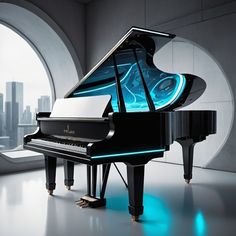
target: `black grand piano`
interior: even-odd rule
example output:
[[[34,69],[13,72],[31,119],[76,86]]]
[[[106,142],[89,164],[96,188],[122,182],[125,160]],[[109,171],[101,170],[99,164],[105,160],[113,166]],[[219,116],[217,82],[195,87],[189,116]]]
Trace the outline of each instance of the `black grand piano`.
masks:
[[[72,90],[68,92],[64,99],[57,99],[51,113],[37,113],[38,128],[37,132],[24,136],[24,148],[45,154],[46,184],[47,189],[51,195],[55,187],[55,179],[57,158],[64,159],[65,184],[68,189],[73,185],[73,171],[75,162],[87,164],[87,194],[81,198],[78,204],[82,207],[86,206],[97,207],[106,205],[105,191],[111,163],[122,162],[127,165],[127,174],[129,198],[129,212],[134,220],[138,220],[143,211],[143,198],[144,168],[146,163],[154,158],[163,157],[164,152],[169,150],[170,146],[175,140],[182,145],[183,154],[184,178],[188,184],[192,177],[193,152],[195,144],[204,140],[207,135],[216,133],[216,112],[211,110],[176,110],[195,101],[206,90],[206,83],[200,78],[191,74],[173,74],[159,70],[153,63],[153,54],[173,39],[176,35],[132,27],[107,54]],[[100,164],[102,168],[102,186],[100,190],[100,195],[96,195],[97,168]]]

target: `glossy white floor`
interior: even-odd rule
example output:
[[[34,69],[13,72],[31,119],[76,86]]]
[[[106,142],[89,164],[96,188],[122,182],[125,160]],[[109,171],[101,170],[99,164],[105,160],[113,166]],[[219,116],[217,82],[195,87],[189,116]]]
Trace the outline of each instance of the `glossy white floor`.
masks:
[[[58,166],[57,175],[57,188],[53,197],[49,196],[45,189],[44,171],[40,170],[3,176],[0,177],[0,236],[18,235],[31,236],[85,236],[90,235],[103,236],[110,235],[114,236],[139,235],[158,236],[173,235],[177,236],[192,235],[197,236],[216,235],[236,235],[236,174],[210,170],[194,168],[194,176],[191,185],[187,186],[183,180],[182,166],[155,162],[150,162],[146,165],[144,202],[145,210],[140,222],[131,222],[127,207],[127,191],[124,186],[114,167],[112,167],[107,190],[107,207],[102,209],[83,209],[76,207],[74,201],[85,193],[86,174],[84,165],[77,165],[75,169],[75,184],[72,191],[67,191],[63,185],[63,168]],[[125,175],[125,168],[124,164],[119,164],[121,170]]]

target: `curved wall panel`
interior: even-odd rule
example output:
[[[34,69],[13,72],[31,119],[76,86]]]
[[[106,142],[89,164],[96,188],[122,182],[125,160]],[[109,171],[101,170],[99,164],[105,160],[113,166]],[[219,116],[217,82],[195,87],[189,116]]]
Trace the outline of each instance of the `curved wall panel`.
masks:
[[[208,52],[197,45],[187,40],[179,38],[176,38],[175,40],[169,43],[157,52],[154,57],[154,61],[157,67],[162,70],[173,73],[189,73],[194,74],[204,79],[207,84],[207,87],[203,95],[190,105],[182,109],[185,110],[217,110],[217,133],[213,135],[208,136],[204,142],[196,144],[195,149],[194,164],[195,166],[206,167],[208,163],[214,159],[214,158],[220,151],[227,140],[231,130],[234,114],[233,98],[230,86],[224,73],[213,57]],[[168,162],[182,163],[181,147],[178,143],[174,143],[171,147],[170,151],[165,153],[165,157],[164,160]]]

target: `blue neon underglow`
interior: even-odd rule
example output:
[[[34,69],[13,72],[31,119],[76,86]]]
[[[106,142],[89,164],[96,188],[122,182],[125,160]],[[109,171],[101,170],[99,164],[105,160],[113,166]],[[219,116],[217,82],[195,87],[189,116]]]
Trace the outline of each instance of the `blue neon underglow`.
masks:
[[[198,211],[195,217],[194,222],[194,226],[195,236],[203,236],[207,235],[207,224],[204,216],[202,212],[200,211]]]
[[[117,153],[112,154],[100,155],[93,156],[90,158],[95,159],[101,158],[114,157],[126,156],[137,155],[143,154],[154,153],[163,152],[166,150],[164,149],[156,149],[152,150],[138,151],[131,152]]]
[[[186,84],[186,80],[184,76],[180,74],[172,74],[161,71],[153,66],[147,66],[145,58],[145,52],[141,50],[138,53],[139,63],[148,89],[156,109],[156,110],[164,108],[176,102],[182,94]],[[130,52],[125,53],[127,54],[117,55],[117,62],[122,92],[127,112],[144,111],[149,111],[149,109],[137,64]],[[112,98],[111,102],[113,111],[118,111],[118,103],[114,67],[110,57],[99,68],[80,84],[80,86],[73,92],[73,97],[103,95],[110,94]]]
[[[158,198],[155,196],[146,193],[145,195],[144,193],[144,213],[142,217],[141,218],[143,222],[142,223],[143,235],[152,236],[165,236],[170,235],[170,234],[172,227],[173,221],[172,217],[173,217],[169,207],[168,208],[168,204],[165,203],[164,199]]]

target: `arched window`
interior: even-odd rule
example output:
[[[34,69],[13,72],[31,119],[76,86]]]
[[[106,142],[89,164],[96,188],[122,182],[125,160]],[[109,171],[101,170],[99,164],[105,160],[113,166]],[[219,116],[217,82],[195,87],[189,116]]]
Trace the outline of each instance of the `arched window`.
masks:
[[[0,72],[0,104],[1,114],[2,134],[0,157],[0,174],[37,168],[44,166],[44,160],[43,155],[22,149],[23,134],[29,133],[36,128],[34,121],[34,116],[35,110],[48,110],[50,97],[50,107],[57,98],[62,98],[79,80],[82,76],[82,70],[79,59],[74,47],[68,37],[56,23],[44,12],[28,1],[9,0],[0,3],[0,20],[1,28],[13,35],[24,43],[25,47],[34,55],[34,59],[30,59],[30,56],[26,52],[18,51],[16,43],[11,44],[7,38],[7,43],[10,51],[15,51],[15,56],[10,56],[10,53],[5,54],[5,60],[8,59],[12,68],[8,74],[4,78]],[[38,63],[42,69],[41,73],[37,72],[33,65],[34,63]],[[0,53],[7,48],[0,42]],[[17,75],[13,76],[9,75],[15,71]],[[33,124],[29,124],[32,115]],[[0,71],[2,67],[2,63],[0,63]],[[19,62],[14,61],[20,58]],[[15,105],[11,105],[12,100]],[[10,113],[6,115],[6,110]],[[27,74],[28,72],[29,78],[27,79]],[[6,117],[12,117],[7,120]],[[15,98],[11,98],[14,94]]]
[[[48,77],[45,69],[37,54],[28,43],[28,42],[15,32],[9,28],[1,24],[0,25],[0,87],[0,151],[13,150],[22,150],[23,138],[25,134],[34,132],[37,126],[35,118],[35,114],[40,111],[51,111],[52,95]]]

